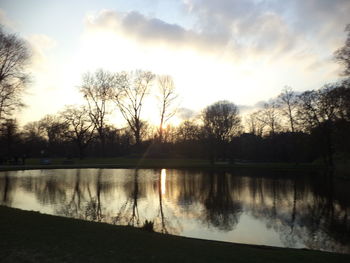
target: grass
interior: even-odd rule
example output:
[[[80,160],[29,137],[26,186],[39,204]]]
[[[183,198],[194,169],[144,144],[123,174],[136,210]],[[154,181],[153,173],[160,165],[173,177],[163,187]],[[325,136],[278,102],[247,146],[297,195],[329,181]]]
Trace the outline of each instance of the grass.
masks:
[[[236,244],[187,238],[143,231],[139,229],[128,227],[115,226],[102,223],[97,223],[47,215],[0,206],[0,262],[7,262],[132,262],[247,262],[287,262],[310,263],[315,262],[319,263],[326,262],[350,262],[350,255],[346,255],[316,251]]]
[[[281,169],[285,170],[292,169],[317,169],[322,166],[308,163],[294,164],[296,163],[251,163],[237,162],[232,164],[227,162],[218,162],[213,165],[208,160],[196,159],[179,159],[175,158],[171,159],[155,159],[147,158],[143,159],[133,158],[98,158],[74,159],[68,160],[61,158],[50,158],[51,164],[47,165],[40,164],[40,159],[26,159],[26,165],[4,165],[0,166],[0,170],[38,169],[76,168],[190,168],[213,169],[233,169],[238,168]]]

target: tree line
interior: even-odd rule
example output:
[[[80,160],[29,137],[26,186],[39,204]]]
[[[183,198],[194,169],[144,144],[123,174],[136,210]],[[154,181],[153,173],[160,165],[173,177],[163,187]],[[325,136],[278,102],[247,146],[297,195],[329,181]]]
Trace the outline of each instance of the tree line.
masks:
[[[330,166],[334,164],[334,156],[348,158],[350,151],[350,80],[349,76],[350,38],[350,25],[345,28],[348,35],[345,45],[335,52],[335,59],[344,66],[343,79],[335,83],[327,84],[317,90],[310,90],[300,93],[295,92],[289,87],[285,87],[279,95],[265,104],[263,108],[243,116],[239,112],[239,108],[232,102],[224,100],[216,102],[206,107],[194,117],[184,120],[179,126],[172,126],[169,121],[177,113],[178,97],[173,79],[168,75],[158,76],[149,71],[111,72],[101,69],[83,75],[79,90],[85,101],[84,105],[72,105],[66,107],[56,114],[47,115],[38,121],[29,122],[20,129],[14,115],[15,110],[23,106],[21,96],[28,83],[29,77],[25,69],[30,59],[30,49],[25,42],[15,35],[6,33],[1,27],[0,32],[0,155],[2,162],[17,159],[22,156],[31,157],[105,157],[128,156],[203,158],[210,159],[213,163],[219,161],[263,161],[308,162],[320,159]],[[155,126],[144,120],[146,97],[151,96],[157,97],[159,112],[159,123]],[[108,121],[108,117],[113,110],[119,112],[127,125],[123,127],[117,127]]]

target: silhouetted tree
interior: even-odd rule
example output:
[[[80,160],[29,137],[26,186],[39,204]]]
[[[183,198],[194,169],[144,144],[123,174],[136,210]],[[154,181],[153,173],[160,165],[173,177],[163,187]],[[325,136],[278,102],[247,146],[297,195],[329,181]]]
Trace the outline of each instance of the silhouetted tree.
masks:
[[[226,101],[219,101],[205,108],[202,115],[204,135],[206,140],[209,142],[212,162],[219,154],[224,158],[226,158],[226,150],[228,144],[234,135],[237,135],[241,129],[241,118],[240,120],[238,109],[236,105],[230,102]]]
[[[67,106],[63,112],[61,112],[61,119],[65,122],[67,126],[67,130],[65,131],[65,135],[76,144],[79,152],[79,157],[82,158],[84,157],[84,151],[89,144],[93,138],[95,129],[94,125],[90,118],[88,110],[83,106],[81,107]]]
[[[174,103],[178,96],[175,92],[175,86],[173,80],[171,76],[163,75],[165,76],[160,76],[157,78],[158,82],[158,86],[159,92],[158,99],[160,106],[160,123],[158,137],[159,137],[159,141],[162,142],[163,138],[163,132],[165,128],[165,125],[169,119],[173,117],[174,116],[176,112],[176,108],[172,108],[174,107]]]
[[[184,142],[191,141],[199,140],[201,131],[199,125],[198,125],[192,121],[187,120],[187,121],[182,122],[177,128],[177,141],[182,141]]]
[[[63,153],[64,146],[63,142],[65,141],[66,137],[65,138],[65,133],[67,129],[67,124],[63,122],[61,118],[57,115],[47,115],[39,121],[40,125],[44,131],[45,136],[48,142],[48,154],[52,155],[53,154],[61,155],[65,153]]]
[[[0,155],[4,155],[8,157],[6,158],[12,158],[15,154],[18,158],[19,157],[17,152],[16,151],[15,146],[19,140],[18,128],[18,124],[16,120],[14,119],[6,119],[4,122],[0,123]]]
[[[115,156],[126,155],[130,152],[130,148],[132,140],[132,135],[128,128],[128,127],[120,129],[117,128],[111,125],[107,125],[105,129],[106,143],[106,147],[105,151],[108,156]]]
[[[45,138],[45,130],[40,121],[35,121],[33,122],[29,122],[25,125],[23,126],[22,130],[22,134],[24,146],[24,153],[22,153],[28,155],[26,156],[38,157],[40,156],[40,152],[46,148],[47,142]]]
[[[0,24],[0,122],[7,116],[11,116],[14,110],[24,106],[21,99],[21,96],[29,80],[29,75],[25,71],[27,65],[30,59],[30,52],[26,42],[15,35],[6,33]]]
[[[80,87],[80,91],[83,95],[88,105],[89,114],[92,121],[97,131],[102,148],[102,152],[104,152],[105,142],[105,136],[104,131],[106,124],[106,117],[108,113],[108,103],[111,97],[112,92],[116,85],[116,80],[115,75],[109,72],[100,69],[93,73],[87,73],[83,75],[83,82]]]
[[[147,94],[152,82],[154,78],[154,74],[148,71],[143,71],[140,70],[132,72],[122,72],[117,74],[116,79],[116,88],[112,97],[120,111],[122,115],[127,122],[129,126],[133,133],[137,146],[140,146],[141,142],[142,129],[144,128],[145,122],[141,119],[141,115],[144,99]]]
[[[330,98],[328,103],[334,104],[334,115],[331,121],[332,135],[332,141],[335,153],[350,153],[350,79],[345,80],[340,82],[333,85],[332,89],[329,89],[326,96]]]
[[[338,99],[333,91],[334,87],[335,86],[329,85],[325,85],[322,89],[315,91],[307,91],[298,96],[298,118],[306,130],[313,133],[318,138],[317,142],[322,148],[322,150],[326,163],[331,166],[333,165],[333,159],[334,147],[333,142],[334,122],[337,118],[338,104]]]
[[[240,159],[247,160],[263,160],[263,157],[267,156],[268,154],[266,151],[266,147],[263,147],[263,143],[266,139],[252,133],[242,133],[238,138],[234,138],[232,142],[235,154],[236,157]]]
[[[292,89],[291,87],[286,86],[282,91],[278,97],[278,101],[277,101],[279,109],[281,110],[282,115],[286,117],[288,120],[291,132],[295,132],[296,130],[296,122],[297,102],[297,97],[295,93]]]
[[[263,134],[264,129],[266,125],[266,124],[259,119],[262,117],[259,117],[260,112],[255,112],[248,115],[245,120],[248,127],[248,132],[257,136],[260,136],[260,138]]]
[[[258,116],[257,118],[269,128],[269,131],[270,135],[273,135],[279,130],[280,126],[280,121],[277,104],[276,102],[273,102],[269,103],[265,103],[264,107],[263,109],[259,111]]]
[[[350,78],[349,78],[332,85],[332,86],[331,90],[330,88],[327,95],[328,96],[334,101],[335,107],[335,116],[337,120],[340,120],[350,122]]]
[[[176,138],[175,142],[176,142],[174,146],[175,150],[179,155],[192,158],[196,157],[199,158],[205,157],[206,151],[203,151],[202,133],[203,133],[202,127],[193,121],[187,120],[179,125],[176,129]]]

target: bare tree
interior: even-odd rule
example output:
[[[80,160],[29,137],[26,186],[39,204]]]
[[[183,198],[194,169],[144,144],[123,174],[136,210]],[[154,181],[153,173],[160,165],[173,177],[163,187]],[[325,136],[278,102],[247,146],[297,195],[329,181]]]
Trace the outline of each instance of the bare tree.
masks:
[[[163,133],[165,126],[165,125],[169,120],[171,118],[176,114],[176,108],[172,107],[175,105],[173,105],[178,96],[175,92],[175,86],[172,77],[167,75],[163,75],[158,77],[158,84],[159,94],[158,99],[160,106],[160,119],[159,134],[158,132],[159,137],[159,141],[162,142],[163,138]]]
[[[340,102],[337,94],[333,91],[336,91],[332,85],[325,85],[322,89],[316,90],[306,91],[298,96],[298,119],[303,125],[306,131],[310,131],[312,129],[316,127],[322,126],[322,124],[327,122],[331,122],[337,119],[337,115]]]
[[[273,135],[274,135],[279,128],[280,126],[280,122],[279,118],[278,109],[276,102],[273,102],[269,103],[265,103],[264,107],[263,109],[259,111],[258,118],[261,122],[263,122],[270,130],[270,134]]]
[[[347,31],[347,38],[345,43],[344,46],[337,50],[334,55],[335,55],[335,59],[341,64],[344,66],[344,70],[342,74],[345,76],[350,76],[350,25],[349,23],[346,27],[345,31]]]
[[[348,78],[338,83],[336,88],[332,92],[333,96],[335,95],[337,98],[337,115],[338,119],[350,122],[350,78]]]
[[[46,146],[45,132],[44,128],[40,122],[41,121],[35,121],[33,122],[29,122],[25,125],[23,126],[22,131],[22,135],[23,141],[26,146],[25,154],[29,156],[34,156],[39,154],[41,150],[43,150]]]
[[[79,107],[73,106],[67,106],[64,111],[60,114],[62,119],[66,123],[68,128],[65,134],[71,140],[77,145],[79,153],[79,157],[82,158],[84,157],[84,151],[93,138],[94,133],[95,129],[94,125],[89,115],[89,111],[83,106]]]
[[[127,122],[134,136],[137,145],[141,145],[142,130],[145,126],[145,122],[141,119],[141,115],[143,103],[144,99],[147,94],[152,82],[154,78],[154,74],[148,71],[144,71],[138,70],[139,71],[127,72],[122,72],[117,74],[117,83],[115,91],[112,97],[120,111],[122,115]]]
[[[41,121],[32,121],[34,122],[29,122],[24,125],[22,131],[24,135],[25,138],[43,138],[45,137],[45,133],[44,128],[40,122]]]
[[[278,107],[280,108],[282,115],[286,117],[288,120],[290,126],[290,130],[291,132],[295,132],[296,127],[296,123],[297,103],[297,97],[295,93],[290,86],[285,86],[285,87],[282,91],[282,92],[278,97]]]
[[[163,126],[162,137],[162,142],[168,143],[172,143],[176,142],[177,134],[177,129],[173,126],[169,124],[164,127]]]
[[[183,122],[177,127],[177,141],[183,141],[181,142],[192,141],[190,140],[194,141],[199,139],[200,137],[200,133],[201,131],[199,125],[198,125],[192,121],[187,120]]]
[[[46,115],[39,121],[41,128],[44,132],[46,138],[47,138],[49,145],[50,148],[54,148],[57,145],[61,143],[65,140],[65,132],[67,129],[67,124],[63,122],[59,115]]]
[[[342,103],[340,102],[344,99],[338,91],[335,85],[327,84],[322,89],[315,91],[306,91],[298,96],[298,118],[307,132],[314,132],[314,134],[319,132],[320,136],[320,144],[324,146],[323,153],[326,164],[332,166],[333,164],[333,155],[334,149],[333,135],[335,128],[334,123],[343,115],[340,109]]]
[[[202,115],[203,123],[203,128],[205,136],[209,143],[211,156],[210,158],[212,162],[220,153],[225,159],[226,155],[226,149],[228,144],[231,140],[233,136],[238,134],[241,129],[241,120],[239,114],[238,109],[236,105],[230,102],[226,101],[219,101],[205,108]]]
[[[229,141],[233,135],[234,135],[239,131],[240,127],[240,119],[238,109],[236,105],[230,102],[226,101],[219,101],[205,108],[202,116],[204,124],[204,128],[209,135],[221,141]]]
[[[5,121],[1,123],[0,124],[0,139],[4,139],[4,143],[0,148],[0,155],[4,154],[11,158],[14,153],[14,146],[16,142],[19,138],[18,135],[18,124],[16,119],[5,119]]]
[[[104,131],[106,124],[106,116],[109,112],[108,111],[108,103],[111,97],[112,92],[115,87],[116,83],[116,79],[114,74],[108,72],[101,69],[93,73],[87,73],[83,75],[83,82],[80,87],[80,91],[84,97],[87,102],[88,106],[89,115],[97,131],[103,150],[105,145],[105,136]]]
[[[0,122],[7,116],[11,116],[14,110],[24,106],[24,105],[21,99],[21,95],[29,81],[29,75],[25,71],[27,65],[30,59],[30,52],[26,42],[15,35],[6,33],[0,25]]]
[[[259,119],[262,117],[259,117],[260,112],[253,112],[246,117],[245,121],[248,127],[248,132],[253,134],[257,136],[262,136],[263,134],[264,129],[266,125]]]

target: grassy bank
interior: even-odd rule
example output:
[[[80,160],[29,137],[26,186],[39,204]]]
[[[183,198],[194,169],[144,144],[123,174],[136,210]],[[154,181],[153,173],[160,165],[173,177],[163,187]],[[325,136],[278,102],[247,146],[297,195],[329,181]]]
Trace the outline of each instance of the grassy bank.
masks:
[[[0,262],[7,262],[270,262],[319,262],[350,262],[350,255],[345,255],[315,251],[244,245],[221,242],[208,241],[147,232],[129,227],[123,227],[46,215],[0,206]]]
[[[0,170],[40,169],[48,169],[71,168],[187,168],[216,169],[254,168],[259,169],[280,169],[284,170],[295,169],[317,169],[323,166],[306,163],[299,164],[291,163],[266,163],[238,162],[234,163],[224,162],[217,162],[213,164],[207,160],[195,159],[153,159],[147,158],[143,159],[133,158],[97,158],[75,159],[71,159],[69,160],[61,158],[49,159],[51,164],[41,164],[41,159],[27,159],[25,165],[1,165]]]

